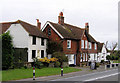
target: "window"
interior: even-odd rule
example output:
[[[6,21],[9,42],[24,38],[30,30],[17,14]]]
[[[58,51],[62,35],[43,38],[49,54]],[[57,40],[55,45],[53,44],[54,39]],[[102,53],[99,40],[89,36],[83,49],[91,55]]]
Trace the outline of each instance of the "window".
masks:
[[[87,50],[87,40],[85,40],[85,47]]]
[[[45,39],[41,38],[41,45],[45,46],[44,45],[44,40]]]
[[[84,48],[84,40],[81,40],[81,48]]]
[[[81,58],[80,62],[82,62],[82,55],[81,53]]]
[[[35,45],[36,45],[36,38],[37,37],[33,36],[32,44]]]
[[[96,43],[94,45],[96,51],[97,47],[97,44]]]
[[[51,34],[51,28],[48,28],[48,36],[52,35]]]
[[[67,48],[71,48],[71,40],[67,40]]]
[[[41,50],[41,58],[44,58],[44,50]]]
[[[87,56],[88,56],[86,52],[86,60],[87,62],[88,58]]]
[[[32,58],[35,58],[36,54],[36,50],[32,50]]]
[[[89,42],[89,49],[93,48],[92,47],[91,42]]]
[[[85,53],[83,53],[83,61],[85,61]]]

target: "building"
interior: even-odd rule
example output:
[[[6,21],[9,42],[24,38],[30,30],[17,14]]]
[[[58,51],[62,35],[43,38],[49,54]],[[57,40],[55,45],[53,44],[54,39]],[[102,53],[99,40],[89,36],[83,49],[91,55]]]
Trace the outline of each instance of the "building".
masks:
[[[102,43],[98,42],[98,60],[96,61],[101,62],[101,60],[107,61],[106,56],[109,55],[110,55],[110,54],[107,49],[104,43]]]
[[[85,28],[82,28],[75,26],[65,23],[64,24],[64,19],[63,14],[61,11],[58,17],[58,23],[54,23],[49,21],[46,22],[42,29],[43,32],[47,35],[50,40],[55,41],[61,43],[62,43],[63,47],[63,51],[66,55],[67,57],[68,55],[69,64],[71,65],[75,64],[73,65],[82,65],[84,63],[86,66],[89,60],[89,56],[91,61],[92,57],[95,60],[97,60],[97,42],[89,33],[89,24],[87,23],[85,23]]]
[[[25,57],[26,55],[25,61],[29,62],[33,62],[33,58],[37,57],[38,58],[42,58],[46,57],[47,53],[46,52],[46,47],[47,39],[48,39],[46,35],[40,30],[41,28],[41,24],[37,18],[37,26],[32,25],[26,22],[19,20],[14,22],[10,22],[0,23],[2,31],[2,33],[1,34],[5,32],[10,31],[10,34],[13,38],[13,45],[16,51],[17,51],[15,56],[20,56],[21,59],[22,59],[21,57]]]

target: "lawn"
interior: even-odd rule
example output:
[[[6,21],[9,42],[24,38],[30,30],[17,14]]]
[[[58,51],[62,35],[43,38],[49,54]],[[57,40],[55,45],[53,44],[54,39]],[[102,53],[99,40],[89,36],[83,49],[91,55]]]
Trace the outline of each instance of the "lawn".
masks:
[[[27,78],[32,78],[33,76],[33,72],[32,68],[30,69],[16,69],[6,70],[2,71],[2,81],[17,80]],[[59,75],[61,71],[61,68],[43,68],[41,69],[35,69],[35,75],[36,77],[45,76],[55,75]],[[70,68],[63,68],[64,70],[63,71],[64,73],[68,73],[72,72],[81,71],[81,69],[79,69],[68,67]]]
[[[120,61],[118,60],[113,60],[113,63],[120,63]]]

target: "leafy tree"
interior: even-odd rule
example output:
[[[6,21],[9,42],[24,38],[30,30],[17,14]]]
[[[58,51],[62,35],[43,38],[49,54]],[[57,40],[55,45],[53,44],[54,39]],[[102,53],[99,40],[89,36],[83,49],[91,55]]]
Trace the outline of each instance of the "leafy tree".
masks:
[[[53,54],[55,52],[59,52],[63,51],[63,47],[62,47],[61,43],[60,43],[53,41],[48,41],[47,45],[48,49],[47,47],[47,53],[49,54]]]
[[[62,63],[63,62],[68,62],[68,57],[66,56],[65,55],[63,52],[54,52],[52,55],[52,57],[54,57],[58,59],[58,61]]]
[[[7,33],[3,33],[0,37],[1,39],[2,37],[2,69],[9,69],[13,64],[13,49],[12,38],[9,32],[5,32]]]
[[[111,58],[110,55],[107,55],[106,58],[108,60],[112,59]]]

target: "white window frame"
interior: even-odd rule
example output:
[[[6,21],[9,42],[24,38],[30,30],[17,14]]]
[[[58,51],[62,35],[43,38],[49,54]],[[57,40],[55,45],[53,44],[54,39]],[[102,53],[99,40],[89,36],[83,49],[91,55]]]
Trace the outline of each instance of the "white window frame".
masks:
[[[87,56],[87,52],[86,54],[86,62],[88,58]]]
[[[83,53],[83,61],[85,61],[85,53]]]
[[[81,48],[84,48],[84,40],[81,40]]]
[[[67,48],[71,48],[71,40],[67,40]],[[68,43],[69,41],[69,45]]]
[[[97,44],[95,42],[94,47],[94,49],[97,50]]]
[[[83,57],[81,53],[80,63],[81,62],[82,62]]]
[[[87,44],[88,46],[87,42],[88,43],[86,39],[85,41],[85,49],[87,49]]]
[[[93,43],[89,42],[89,49],[92,49],[92,44]]]

